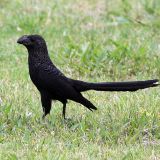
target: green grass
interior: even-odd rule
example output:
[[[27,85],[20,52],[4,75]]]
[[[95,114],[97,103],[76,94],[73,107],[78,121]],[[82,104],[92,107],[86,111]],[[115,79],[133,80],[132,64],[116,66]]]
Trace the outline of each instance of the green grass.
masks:
[[[27,62],[27,52],[24,47],[17,45],[16,41],[22,34],[40,34],[44,36],[47,42],[50,55],[53,61],[67,76],[72,78],[95,82],[99,81],[134,80],[140,80],[160,77],[160,0],[99,0],[56,0],[52,1],[48,0],[30,0],[26,1],[22,0],[4,0],[0,2],[0,29],[1,33],[0,38],[0,159],[7,159],[11,160],[22,159],[89,159],[121,159],[125,160],[132,159],[160,159],[160,92],[159,88],[148,89],[132,93],[113,93],[97,92],[91,91],[83,94],[88,98],[97,106],[98,110],[92,113],[79,104],[69,102],[67,106],[67,116],[69,119],[64,122],[62,118],[62,104],[54,101],[51,113],[45,120],[41,120],[42,111],[39,94],[29,78]]]

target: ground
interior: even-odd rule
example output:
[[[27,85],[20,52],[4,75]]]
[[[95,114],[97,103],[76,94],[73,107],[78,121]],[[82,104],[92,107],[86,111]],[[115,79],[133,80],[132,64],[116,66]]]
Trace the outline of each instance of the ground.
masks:
[[[83,94],[99,109],[92,113],[79,104],[72,102],[67,103],[67,119],[65,122],[62,117],[62,105],[58,102],[53,102],[51,114],[44,120],[41,119],[42,111],[39,94],[29,77],[27,59],[27,53],[26,49],[16,43],[17,39],[24,34],[41,34],[46,39],[50,55],[55,65],[62,70],[65,75],[72,78],[93,82],[106,81],[140,80],[160,78],[160,0],[136,0],[132,1],[128,0],[66,0],[44,0],[27,1],[21,0],[5,0],[0,2],[0,29],[1,33],[0,38],[0,159],[8,159],[12,160],[21,159],[82,159],[86,160],[91,159],[145,159],[156,160],[160,159],[160,88],[152,88],[141,91],[129,93],[107,92],[100,92],[90,91]]]

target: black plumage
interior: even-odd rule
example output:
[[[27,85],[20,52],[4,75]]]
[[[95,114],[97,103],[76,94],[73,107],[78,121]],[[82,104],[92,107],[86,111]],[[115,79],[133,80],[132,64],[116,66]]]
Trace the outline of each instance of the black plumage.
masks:
[[[18,39],[17,43],[22,44],[26,47],[28,51],[28,55],[29,73],[32,81],[35,85],[39,91],[41,96],[41,101],[44,113],[43,116],[44,118],[49,112],[50,114],[52,100],[57,100],[63,103],[63,115],[65,119],[65,113],[67,100],[71,100],[79,103],[83,105],[92,111],[97,109],[91,102],[84,97],[81,93],[82,92],[89,90],[104,91],[135,91],[141,89],[152,87],[156,87],[158,84],[157,85],[158,79],[142,81],[120,82],[110,82],[92,83],[76,80],[75,80],[68,78],[58,69],[56,67],[52,62],[49,56],[45,40],[39,35],[25,35]]]

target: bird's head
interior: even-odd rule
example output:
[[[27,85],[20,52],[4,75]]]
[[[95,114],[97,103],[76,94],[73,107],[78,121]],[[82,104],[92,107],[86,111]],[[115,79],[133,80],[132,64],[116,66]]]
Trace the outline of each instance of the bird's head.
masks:
[[[35,48],[40,47],[42,46],[47,44],[46,43],[42,36],[38,35],[24,35],[18,39],[17,42],[18,43],[24,45],[27,49],[37,47]]]
[[[24,35],[18,39],[17,42],[18,43],[24,45],[27,49],[30,56],[31,57],[43,57],[47,56],[48,58],[48,52],[46,43],[42,36],[38,35]]]

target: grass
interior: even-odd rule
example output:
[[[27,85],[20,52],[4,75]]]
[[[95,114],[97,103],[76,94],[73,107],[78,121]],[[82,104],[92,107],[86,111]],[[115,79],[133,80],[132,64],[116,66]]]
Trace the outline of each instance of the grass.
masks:
[[[35,1],[5,0],[0,2],[0,28],[1,32],[0,41],[0,146],[0,159],[9,159],[11,160],[22,159],[121,159],[125,160],[132,159],[160,159],[160,95],[159,88],[148,89],[132,93],[108,93],[91,91],[84,94],[97,106],[98,111],[92,113],[79,104],[69,102],[67,106],[67,114],[68,120],[64,122],[61,115],[62,109],[62,105],[58,102],[54,102],[51,113],[45,120],[41,120],[42,111],[38,92],[31,82],[28,74],[27,57],[27,52],[25,48],[17,45],[16,41],[22,34],[40,34],[44,36],[47,42],[50,55],[54,63],[69,77],[94,82],[98,81],[137,80],[156,78],[160,78],[160,41],[159,37],[160,33],[160,4],[159,0],[136,0],[132,1],[128,0],[80,0],[82,1],[74,0],[60,0],[48,1],[37,0]]]

